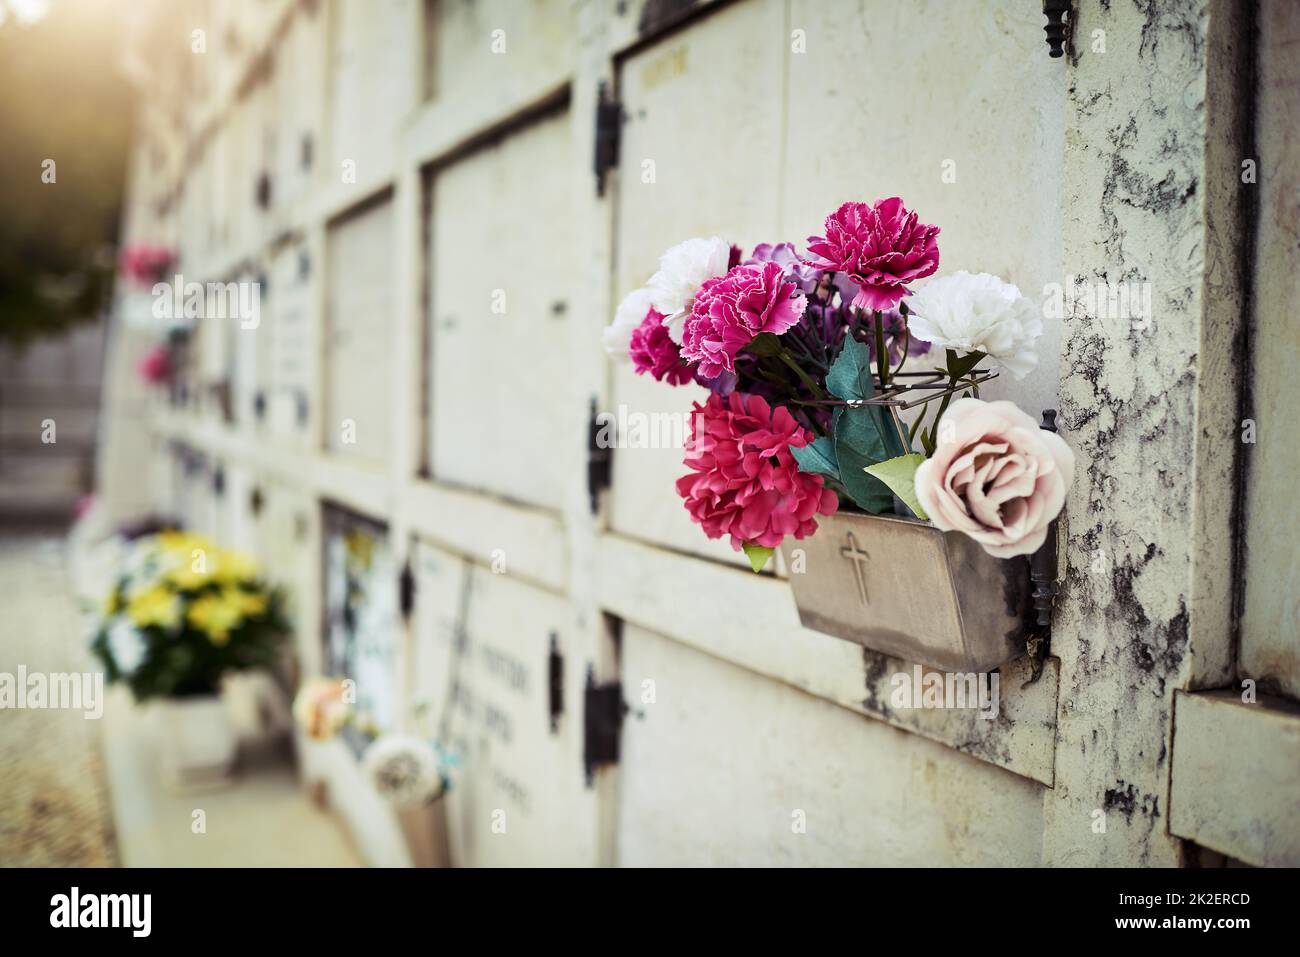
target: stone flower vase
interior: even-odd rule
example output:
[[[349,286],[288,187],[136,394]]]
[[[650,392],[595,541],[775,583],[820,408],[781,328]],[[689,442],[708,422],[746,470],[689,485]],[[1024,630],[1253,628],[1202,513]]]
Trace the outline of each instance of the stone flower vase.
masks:
[[[447,805],[444,792],[428,802],[413,803],[396,808],[396,813],[414,868],[447,868],[451,866],[446,815]]]
[[[820,520],[816,534],[803,540],[788,539],[781,545],[801,622],[808,627],[911,662],[948,672],[987,672],[1024,652],[1025,628],[1032,604],[1029,560],[1025,557],[1001,559],[988,555],[977,543],[958,532],[944,533],[929,523],[912,518],[841,511]]]
[[[160,768],[165,782],[174,790],[187,791],[224,785],[230,781],[237,752],[238,740],[227,715],[225,703],[220,694],[209,694],[166,699],[156,704],[155,718],[159,745]]]

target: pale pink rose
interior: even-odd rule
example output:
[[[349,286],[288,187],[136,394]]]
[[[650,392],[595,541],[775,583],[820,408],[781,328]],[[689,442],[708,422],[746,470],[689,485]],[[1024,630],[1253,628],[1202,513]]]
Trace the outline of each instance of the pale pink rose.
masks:
[[[938,442],[934,455],[919,467],[914,478],[917,497],[935,526],[945,531],[957,530],[978,541],[987,553],[1003,558],[1034,553],[1044,541],[1050,522],[1060,513],[1074,470],[1074,454],[1057,434],[1040,429],[1033,419],[1011,402],[963,398],[953,402],[940,421]]]

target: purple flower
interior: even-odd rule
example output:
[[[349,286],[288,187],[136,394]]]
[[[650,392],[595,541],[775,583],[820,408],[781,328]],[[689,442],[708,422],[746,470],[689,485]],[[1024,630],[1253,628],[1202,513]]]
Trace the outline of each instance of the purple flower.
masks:
[[[739,377],[737,373],[724,371],[715,377],[706,378],[700,374],[697,366],[694,380],[700,385],[714,393],[725,398],[731,394],[737,388]]]
[[[824,275],[822,271],[804,264],[796,252],[793,244],[786,242],[773,245],[765,243],[756,246],[750,259],[746,261],[746,265],[773,262],[782,267],[787,280],[794,282],[803,293],[812,295]]]

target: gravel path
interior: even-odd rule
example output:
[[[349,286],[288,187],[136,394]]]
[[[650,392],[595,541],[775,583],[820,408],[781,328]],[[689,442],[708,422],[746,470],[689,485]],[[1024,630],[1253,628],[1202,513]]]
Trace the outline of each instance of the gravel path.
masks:
[[[105,792],[97,721],[87,720],[81,711],[0,709],[0,866],[109,866],[115,863],[112,828]],[[4,587],[6,611],[0,618],[0,671],[15,674],[20,664],[30,672],[82,672],[98,670],[88,652],[84,625],[65,566],[65,547],[60,532],[0,531],[0,587]]]

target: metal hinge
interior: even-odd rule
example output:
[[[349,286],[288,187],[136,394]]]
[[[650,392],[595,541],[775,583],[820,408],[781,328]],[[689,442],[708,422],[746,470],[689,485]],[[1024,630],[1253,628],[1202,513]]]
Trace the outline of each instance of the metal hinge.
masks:
[[[1043,0],[1043,12],[1048,21],[1044,29],[1051,59],[1063,57],[1065,45],[1073,16],[1071,0]]]
[[[607,172],[611,169],[617,167],[619,162],[619,150],[623,117],[622,105],[613,94],[607,82],[601,81],[598,88],[595,118],[594,170],[596,178],[596,189],[598,197],[604,196]]]
[[[1057,580],[1058,560],[1057,521],[1053,520],[1049,526],[1047,535],[1042,545],[1031,557],[1031,580],[1033,584],[1032,598],[1036,616],[1035,627],[1040,634],[1050,636],[1054,600],[1058,590]],[[1053,409],[1043,410],[1040,429],[1054,433],[1058,431],[1056,424],[1057,411]]]
[[[597,514],[599,507],[600,493],[610,487],[612,482],[612,457],[613,451],[612,424],[600,422],[602,417],[598,414],[596,400],[592,399],[590,407],[588,456],[588,488],[592,513]]]
[[[269,174],[264,171],[258,175],[255,184],[254,196],[255,206],[264,211],[270,208],[272,195],[272,182]]]
[[[616,681],[604,684],[597,684],[593,667],[589,665],[584,693],[584,765],[587,787],[592,786],[595,772],[600,767],[617,763],[619,755],[619,743],[623,719],[628,710],[622,696],[621,682]]]
[[[550,643],[548,661],[550,730],[553,734],[558,731],[560,718],[563,713],[563,658],[558,645],[558,636],[553,631],[550,636]]]
[[[402,621],[409,621],[415,605],[416,583],[409,558],[403,565],[399,575],[399,608]]]

